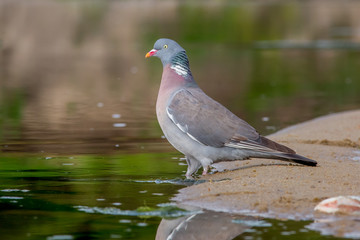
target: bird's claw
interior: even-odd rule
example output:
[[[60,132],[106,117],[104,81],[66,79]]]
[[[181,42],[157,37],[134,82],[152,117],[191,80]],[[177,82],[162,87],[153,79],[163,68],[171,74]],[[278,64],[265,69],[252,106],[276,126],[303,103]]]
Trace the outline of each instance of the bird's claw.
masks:
[[[208,169],[208,167],[205,167],[203,170],[202,174],[203,176],[207,175]]]

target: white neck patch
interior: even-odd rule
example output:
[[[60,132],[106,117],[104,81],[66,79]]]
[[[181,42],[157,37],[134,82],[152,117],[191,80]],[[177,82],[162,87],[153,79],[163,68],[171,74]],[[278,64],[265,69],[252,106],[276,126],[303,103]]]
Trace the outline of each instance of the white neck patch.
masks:
[[[171,65],[171,67],[170,68],[174,70],[175,70],[176,73],[181,76],[186,77],[188,74],[188,70],[184,67],[181,65],[177,64],[175,65]]]

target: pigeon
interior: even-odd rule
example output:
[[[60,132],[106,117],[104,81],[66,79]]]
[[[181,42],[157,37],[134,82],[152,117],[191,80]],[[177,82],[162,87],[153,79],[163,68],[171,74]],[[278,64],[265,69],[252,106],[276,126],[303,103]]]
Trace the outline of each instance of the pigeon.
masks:
[[[172,145],[172,146],[185,155],[186,161],[188,166],[186,174],[186,178],[192,178],[192,175],[198,171],[200,167],[203,167],[203,175],[207,174],[210,165],[217,162],[226,161],[243,160],[251,158],[261,158],[276,159],[300,164],[310,166],[316,166],[318,162],[297,154],[290,148],[275,142],[261,135],[250,125],[245,121],[238,117],[225,107],[205,94],[199,87],[195,81],[191,72],[188,58],[186,52],[178,43],[171,39],[161,38],[155,42],[153,49],[148,52],[144,57],[158,57],[161,61],[163,65],[163,70],[161,82],[156,104],[156,113],[159,124],[166,138]]]

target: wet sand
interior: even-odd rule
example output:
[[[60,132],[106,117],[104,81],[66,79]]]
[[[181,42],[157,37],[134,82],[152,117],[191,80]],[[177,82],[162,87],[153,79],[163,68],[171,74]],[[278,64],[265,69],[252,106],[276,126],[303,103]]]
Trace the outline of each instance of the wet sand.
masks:
[[[209,182],[181,189],[174,199],[181,204],[200,207],[211,210],[257,215],[281,219],[327,219],[331,215],[314,212],[314,207],[321,201],[327,198],[337,196],[360,195],[360,110],[354,110],[325,116],[290,127],[273,134],[269,138],[293,148],[297,153],[318,161],[318,167],[308,167],[276,160],[260,159],[254,159],[242,161],[218,163],[214,165],[216,173],[201,178],[209,180]],[[349,231],[341,227],[332,226],[329,231],[332,235],[342,236]],[[360,231],[360,221],[352,221],[351,231]],[[349,217],[341,215],[342,220],[348,221]],[[320,220],[317,224],[323,228]]]

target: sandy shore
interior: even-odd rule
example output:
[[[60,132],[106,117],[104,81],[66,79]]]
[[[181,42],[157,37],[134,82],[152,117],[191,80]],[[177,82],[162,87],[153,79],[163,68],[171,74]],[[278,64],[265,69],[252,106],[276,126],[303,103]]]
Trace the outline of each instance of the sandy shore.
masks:
[[[360,221],[352,221],[354,217],[344,216],[336,217],[314,212],[314,208],[321,200],[335,196],[360,195],[360,110],[333,114],[290,127],[268,137],[292,148],[298,153],[318,161],[318,167],[307,167],[275,160],[257,159],[242,161],[220,163],[214,165],[217,172],[201,178],[211,180],[205,183],[181,189],[175,200],[182,204],[201,207],[210,210],[257,215],[281,219],[315,219],[314,228],[325,229],[321,222],[329,217],[339,220],[337,223],[325,223],[331,227],[327,230],[333,235],[344,236],[350,232],[345,226],[351,227],[352,231],[360,231]],[[352,224],[339,224],[340,218],[344,221],[350,221]]]

